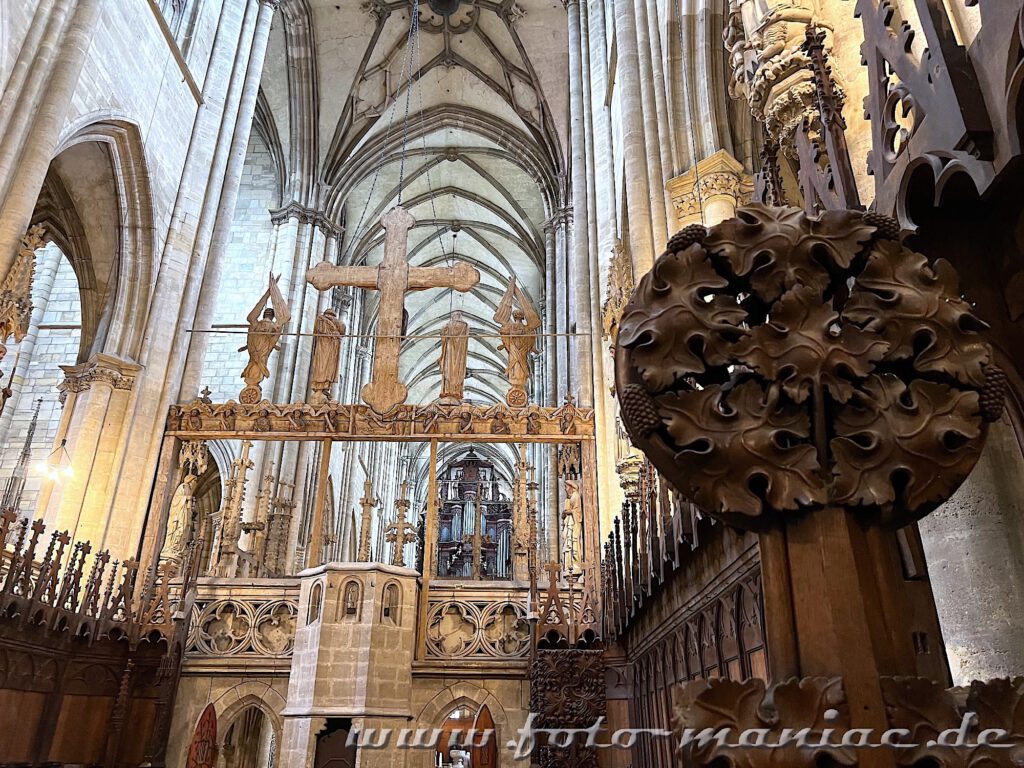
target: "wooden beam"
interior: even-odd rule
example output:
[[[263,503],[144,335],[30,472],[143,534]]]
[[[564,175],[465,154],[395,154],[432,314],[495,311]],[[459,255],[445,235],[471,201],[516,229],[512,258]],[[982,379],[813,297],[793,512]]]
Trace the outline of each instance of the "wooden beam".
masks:
[[[317,492],[315,502],[312,524],[311,540],[309,554],[307,558],[307,567],[314,567],[321,564],[323,535],[323,517],[329,480],[329,475],[331,452],[333,441],[329,440],[324,440],[321,445],[321,457],[319,469]]]

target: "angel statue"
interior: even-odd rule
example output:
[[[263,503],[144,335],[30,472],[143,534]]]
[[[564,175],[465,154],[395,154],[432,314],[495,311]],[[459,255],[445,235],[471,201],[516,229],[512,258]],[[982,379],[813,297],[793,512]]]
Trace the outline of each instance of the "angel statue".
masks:
[[[241,374],[247,385],[242,391],[240,397],[241,402],[251,404],[259,402],[262,396],[261,382],[270,376],[268,364],[269,357],[272,351],[279,350],[278,342],[291,316],[290,310],[279,288],[280,274],[275,278],[271,272],[268,287],[247,316],[249,327],[246,344],[237,351],[249,351],[249,362]]]
[[[539,315],[513,277],[494,317],[499,326],[499,331],[502,341],[500,348],[507,351],[506,375],[510,385],[506,398],[507,404],[512,407],[521,407],[527,404],[526,384],[530,375],[529,356],[535,349],[541,321]]]

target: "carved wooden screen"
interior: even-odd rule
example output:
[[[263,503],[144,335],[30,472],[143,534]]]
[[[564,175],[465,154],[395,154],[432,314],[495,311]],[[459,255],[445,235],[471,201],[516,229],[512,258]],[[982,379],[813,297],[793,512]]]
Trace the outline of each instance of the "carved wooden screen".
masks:
[[[209,704],[201,716],[195,730],[189,750],[187,762],[187,768],[215,768],[218,749],[217,744],[217,721],[216,712],[213,704]]]

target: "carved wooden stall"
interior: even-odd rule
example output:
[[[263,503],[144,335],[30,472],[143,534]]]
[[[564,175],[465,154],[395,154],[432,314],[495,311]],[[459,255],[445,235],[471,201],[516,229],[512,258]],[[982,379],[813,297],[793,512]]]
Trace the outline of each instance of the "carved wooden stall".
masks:
[[[976,303],[976,315],[990,326],[986,334],[1009,381],[1011,413],[1019,439],[1024,443],[1024,372],[1019,361],[1024,358],[1024,246],[1019,235],[1024,210],[1024,171],[1020,162],[1024,142],[1024,4],[1018,0],[976,0],[954,14],[940,4],[917,2],[918,18],[908,20],[894,13],[888,2],[859,0],[856,10],[862,21],[870,94],[864,110],[871,117],[873,150],[867,160],[876,185],[875,209],[895,217],[903,229],[912,234],[910,242],[931,258],[948,260],[958,270],[964,294]],[[977,32],[965,40],[961,22],[963,16],[972,15]]]
[[[839,712],[834,726],[883,730],[910,724],[917,735],[958,723],[962,706],[943,690],[949,682],[940,658],[926,650],[939,641],[934,616],[908,581],[897,531],[928,514],[957,488],[977,461],[989,423],[1000,415],[1002,383],[970,306],[959,297],[953,268],[941,262],[934,266],[899,242],[896,222],[872,213],[833,210],[813,218],[798,209],[753,205],[715,228],[692,227],[677,236],[639,285],[622,318],[616,358],[618,390],[629,434],[660,470],[714,518],[759,535],[771,681],[707,681],[676,686],[675,710],[679,727],[821,728],[826,708]],[[690,765],[708,765],[724,756],[720,745],[692,744],[682,750]],[[863,765],[895,765],[892,752],[864,750],[833,755]],[[779,756],[770,749],[745,752],[750,765],[767,764]],[[814,764],[814,750],[786,752],[787,765]],[[978,727],[991,727],[1007,714],[1001,705],[990,709]],[[991,699],[995,690],[979,683],[974,698]],[[770,699],[779,703],[774,715],[759,706]],[[931,707],[932,717],[911,714],[915,707]],[[1009,758],[989,755],[999,765]]]
[[[72,543],[65,531],[47,535],[42,522],[19,521],[13,512],[5,511],[0,520],[0,765],[71,764],[112,766],[162,765],[187,628],[187,607],[177,565],[165,564],[141,573],[137,561],[112,562],[108,552],[92,553],[88,542]],[[190,574],[190,561],[186,554],[183,573]]]

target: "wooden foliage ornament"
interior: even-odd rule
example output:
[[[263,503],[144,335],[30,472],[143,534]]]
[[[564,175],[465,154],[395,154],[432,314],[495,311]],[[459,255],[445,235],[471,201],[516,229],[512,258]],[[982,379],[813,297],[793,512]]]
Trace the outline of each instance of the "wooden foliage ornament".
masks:
[[[832,210],[814,218],[795,208],[772,208],[755,203],[707,232],[700,227],[678,234],[636,290],[623,315],[616,349],[616,377],[624,421],[632,438],[665,476],[709,513],[741,528],[762,530],[801,511],[830,506],[843,506],[864,520],[899,527],[921,518],[953,494],[978,459],[993,409],[980,407],[1001,379],[982,335],[984,328],[958,290],[956,273],[947,262],[933,263],[899,243],[896,222],[870,213]]]

